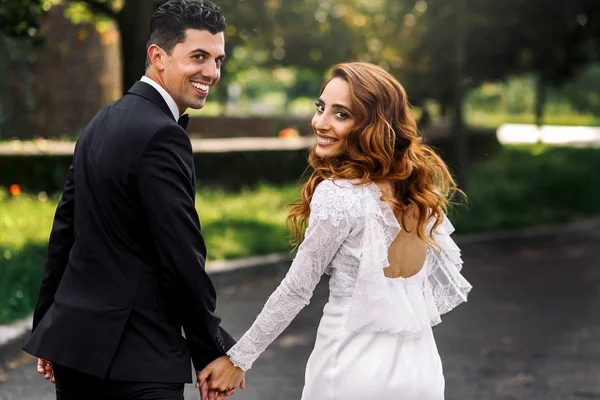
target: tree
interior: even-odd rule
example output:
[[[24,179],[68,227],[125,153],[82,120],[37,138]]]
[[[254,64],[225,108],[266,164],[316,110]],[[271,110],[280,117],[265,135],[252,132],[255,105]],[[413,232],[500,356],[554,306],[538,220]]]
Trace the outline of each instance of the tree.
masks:
[[[154,0],[64,0],[72,5],[85,5],[90,14],[109,18],[115,21],[121,34],[121,42],[123,66],[123,90],[127,90],[144,73],[145,55],[145,48],[151,16],[153,12],[162,1]],[[6,35],[26,38],[38,42],[43,39],[39,24],[40,20],[53,4],[49,1],[37,0],[1,0],[0,13],[0,32]]]
[[[449,2],[444,0],[427,0],[427,11],[418,18],[417,23],[422,27],[413,38],[416,44],[410,52],[410,65],[406,66],[407,82],[416,82],[411,89],[420,96],[435,98],[445,110],[449,105],[453,109],[452,132],[456,142],[458,181],[464,186],[468,161],[462,113],[463,94],[468,90],[486,81],[501,80],[514,74],[533,73],[538,75],[536,118],[540,124],[548,85],[558,85],[571,77],[592,60],[598,59],[600,30],[600,3],[596,0],[462,0]]]
[[[42,0],[0,0],[0,33],[10,37],[16,37],[29,39],[35,41],[39,41],[39,19],[45,12],[42,2]]]
[[[516,5],[515,11],[520,21],[530,21],[534,23],[521,23],[518,30],[513,28],[512,33],[517,38],[519,45],[519,57],[515,72],[533,72],[537,75],[536,88],[536,104],[535,108],[536,124],[541,126],[543,119],[543,111],[547,96],[548,86],[559,86],[575,75],[594,59],[598,60],[598,34],[600,30],[600,4],[593,0],[550,0],[542,2],[539,0]]]
[[[404,1],[378,1],[375,8],[373,2],[361,0],[349,3],[343,0],[333,0],[329,3],[316,0],[302,0],[285,4],[280,0],[216,0],[226,15],[228,26],[226,33],[226,49],[229,56],[224,66],[223,74],[234,74],[241,70],[256,66],[268,68],[290,66],[311,70],[319,76],[335,63],[354,59],[382,61],[385,66],[393,65],[398,52],[393,37],[394,16],[387,13],[391,10],[398,14],[398,5]],[[88,14],[107,17],[115,21],[121,34],[123,69],[123,90],[127,89],[143,72],[145,57],[145,43],[152,11],[165,0],[61,0],[73,6],[85,5]],[[225,94],[224,85],[219,85],[215,93],[219,98]],[[22,5],[24,2],[41,0],[12,0]],[[37,18],[33,16],[30,25],[37,24]]]
[[[155,10],[162,1],[156,0],[81,0],[79,1],[71,0],[70,3],[75,4],[84,4],[91,13],[109,18],[115,21],[121,34],[121,47],[122,67],[123,71],[122,78],[122,90],[127,90],[144,74],[146,57],[145,52],[145,44],[147,40],[151,17]]]

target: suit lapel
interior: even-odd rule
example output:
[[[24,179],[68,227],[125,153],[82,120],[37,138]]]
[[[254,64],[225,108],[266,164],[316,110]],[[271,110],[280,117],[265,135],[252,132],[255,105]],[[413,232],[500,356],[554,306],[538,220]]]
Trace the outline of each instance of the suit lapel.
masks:
[[[137,81],[129,90],[127,93],[128,94],[138,95],[151,101],[157,105],[158,105],[171,119],[173,115],[167,104],[159,92],[150,85],[146,83],[141,81]]]

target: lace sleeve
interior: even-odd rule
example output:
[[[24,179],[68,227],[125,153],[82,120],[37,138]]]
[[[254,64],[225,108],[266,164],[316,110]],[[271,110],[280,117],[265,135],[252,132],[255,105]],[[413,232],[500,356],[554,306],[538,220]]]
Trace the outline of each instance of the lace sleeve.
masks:
[[[348,207],[350,200],[348,189],[337,186],[331,181],[324,181],[316,189],[311,202],[311,213],[305,237],[287,274],[279,286],[269,298],[253,325],[227,353],[234,364],[244,370],[250,369],[253,363],[258,357],[284,330],[295,317],[309,302],[315,287],[337,251],[350,232],[350,224],[352,220],[348,215]]]

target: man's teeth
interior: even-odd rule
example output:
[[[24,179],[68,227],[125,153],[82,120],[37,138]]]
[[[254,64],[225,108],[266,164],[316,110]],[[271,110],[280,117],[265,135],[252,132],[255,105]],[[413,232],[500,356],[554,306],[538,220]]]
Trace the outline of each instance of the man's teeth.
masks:
[[[204,91],[208,91],[209,89],[209,85],[205,84],[198,83],[196,82],[192,82],[192,85],[197,88]]]
[[[333,143],[337,141],[336,139],[332,139],[320,137],[318,137],[317,140],[318,143],[324,145]]]

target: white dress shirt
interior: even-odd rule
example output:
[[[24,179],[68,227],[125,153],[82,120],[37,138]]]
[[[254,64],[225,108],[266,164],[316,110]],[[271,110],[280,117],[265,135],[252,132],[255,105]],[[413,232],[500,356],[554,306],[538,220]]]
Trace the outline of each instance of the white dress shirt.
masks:
[[[143,76],[140,80],[151,85],[153,87],[159,92],[165,101],[173,115],[175,121],[178,121],[180,114],[177,105],[169,93],[161,86],[156,82],[147,76]]]

